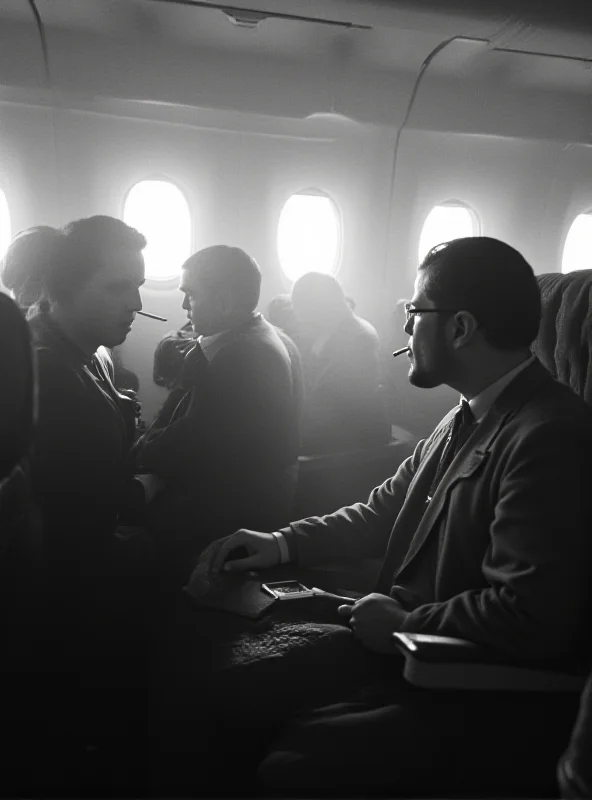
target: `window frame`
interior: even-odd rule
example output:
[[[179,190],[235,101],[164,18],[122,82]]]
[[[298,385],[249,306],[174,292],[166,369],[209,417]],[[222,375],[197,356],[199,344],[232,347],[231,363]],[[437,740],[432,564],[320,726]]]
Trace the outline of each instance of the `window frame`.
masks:
[[[8,231],[6,246],[2,249],[0,246],[0,259],[2,259],[11,243],[13,238],[13,221],[11,212],[11,208],[7,194],[4,188],[0,185],[0,195],[2,198],[0,204],[4,203],[7,215]]]
[[[282,276],[289,284],[293,285],[304,273],[295,278],[289,276],[283,266],[279,250],[279,226],[282,215],[287,204],[293,196],[300,195],[322,197],[328,199],[332,205],[337,223],[338,233],[338,240],[333,268],[328,274],[337,277],[342,267],[344,250],[344,227],[343,212],[340,205],[330,193],[313,185],[309,185],[284,195],[284,199],[276,219],[275,232],[275,252]]]
[[[435,209],[442,207],[446,207],[461,208],[465,210],[469,213],[473,226],[474,231],[473,236],[482,236],[482,225],[480,217],[476,210],[472,206],[465,202],[456,198],[450,198],[444,201],[435,203],[424,217],[423,223],[420,229],[417,239],[416,252],[416,256],[418,260],[418,264],[420,264],[432,247],[437,245],[431,245],[423,256],[420,256],[420,245],[423,232],[428,219]]]
[[[139,184],[146,182],[160,182],[169,184],[175,187],[180,193],[186,203],[189,216],[189,258],[195,251],[194,216],[192,205],[189,201],[189,193],[178,181],[171,179],[168,175],[160,173],[152,173],[134,181],[123,195],[122,204],[121,218],[125,223],[125,210],[126,204],[131,193]],[[178,275],[168,278],[162,278],[162,279],[146,276],[145,281],[145,287],[152,289],[162,289],[169,290],[173,288],[177,288],[181,279],[181,268]],[[147,234],[146,236],[149,245],[149,238]]]
[[[575,223],[581,216],[589,216],[592,220],[592,205],[587,206],[587,210],[579,211],[571,216],[571,222],[565,226],[566,228],[561,240],[562,241],[562,245],[560,253],[560,268],[559,273],[565,275],[571,274],[571,273],[588,269],[592,269],[592,262],[590,267],[585,266],[579,269],[570,270],[566,273],[563,268],[563,264],[565,256],[565,251],[568,238]]]

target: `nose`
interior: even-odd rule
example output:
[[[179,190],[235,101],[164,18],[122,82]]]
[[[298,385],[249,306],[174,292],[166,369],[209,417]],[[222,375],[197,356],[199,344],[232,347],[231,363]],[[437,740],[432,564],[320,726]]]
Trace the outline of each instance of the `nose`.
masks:
[[[183,300],[182,307],[184,310],[188,311],[190,310],[190,306],[188,297],[189,296],[185,295]]]
[[[143,306],[141,295],[139,289],[135,290],[128,307],[130,311],[135,312],[142,310]]]
[[[411,314],[406,320],[404,327],[404,332],[409,335],[412,335],[413,331],[414,322],[413,321],[413,317]]]

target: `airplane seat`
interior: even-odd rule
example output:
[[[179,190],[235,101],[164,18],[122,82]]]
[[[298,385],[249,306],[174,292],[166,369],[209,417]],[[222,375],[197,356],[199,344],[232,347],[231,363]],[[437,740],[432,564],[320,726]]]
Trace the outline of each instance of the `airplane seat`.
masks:
[[[34,366],[28,325],[18,307],[7,295],[0,293],[0,584],[1,588],[0,619],[2,654],[0,661],[0,675],[4,686],[3,713],[6,734],[3,767],[3,788],[21,789],[34,761],[39,767],[39,756],[50,739],[44,703],[46,683],[43,673],[42,651],[41,582],[43,558],[41,523],[29,490],[27,455],[31,442],[34,419]]]
[[[413,435],[401,428],[394,426],[392,440],[387,444],[374,447],[323,455],[308,455],[299,457],[299,476],[293,518],[298,519],[308,516],[328,514],[344,506],[366,501],[372,490],[394,474],[400,464],[412,451],[416,441]]]
[[[567,274],[551,273],[536,276],[541,292],[543,311],[539,334],[531,349],[556,379],[568,386],[587,403],[592,404],[592,316],[590,312],[592,305],[592,270],[579,270]]]
[[[567,274],[553,273],[537,276],[543,300],[543,317],[538,337],[532,349],[546,368],[559,380],[572,388],[586,402],[592,405],[592,270],[579,270]],[[578,717],[568,747],[559,764],[558,780],[562,798],[583,798],[592,796],[592,674],[582,695]]]

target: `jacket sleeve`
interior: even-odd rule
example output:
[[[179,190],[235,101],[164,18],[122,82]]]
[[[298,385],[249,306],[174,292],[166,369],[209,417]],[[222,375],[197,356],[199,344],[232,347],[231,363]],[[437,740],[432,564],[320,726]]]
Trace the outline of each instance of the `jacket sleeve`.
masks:
[[[517,441],[501,474],[493,520],[490,527],[490,542],[481,568],[489,586],[484,589],[464,592],[446,601],[422,605],[409,613],[402,627],[404,631],[459,637],[500,650],[511,656],[534,659],[561,658],[574,652],[580,632],[589,626],[590,559],[592,522],[592,435],[581,420],[574,420],[541,423]]]
[[[402,463],[394,476],[372,491],[367,503],[360,503],[340,509],[332,514],[321,517],[311,517],[297,521],[280,531],[286,538],[291,558],[305,567],[338,560],[384,557],[390,533],[405,500],[409,486],[420,464],[426,440],[422,440],[416,447],[414,453]]]

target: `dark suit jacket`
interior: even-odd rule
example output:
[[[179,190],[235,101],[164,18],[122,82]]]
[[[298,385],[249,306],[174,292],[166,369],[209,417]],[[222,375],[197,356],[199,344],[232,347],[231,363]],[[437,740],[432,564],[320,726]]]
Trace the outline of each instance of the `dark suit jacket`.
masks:
[[[168,495],[174,494],[178,502],[171,505],[179,511],[178,523],[201,529],[205,538],[209,538],[208,526],[219,535],[237,528],[284,524],[290,513],[295,486],[299,438],[299,404],[301,375],[295,347],[291,342],[291,353],[277,330],[258,314],[251,321],[220,336],[208,349],[207,360],[198,348],[187,356],[184,381],[192,384],[169,419],[158,417],[152,429],[136,446],[140,469],[157,473],[168,485]]]
[[[508,385],[474,431],[445,474],[431,501],[427,500],[435,471],[452,424],[452,411],[401,466],[395,476],[373,491],[367,503],[339,510],[332,515],[295,522],[285,531],[293,557],[305,565],[347,557],[385,556],[376,591],[394,596],[409,613],[402,630],[466,638],[521,659],[568,658],[583,650],[590,631],[590,603],[592,504],[592,424],[590,411],[567,387],[555,381],[537,360]]]
[[[31,478],[33,494],[42,512],[49,546],[76,565],[80,547],[91,546],[91,542],[98,544],[115,530],[120,510],[129,491],[133,474],[130,453],[135,431],[135,405],[132,400],[118,393],[112,383],[111,364],[100,351],[89,358],[64,334],[48,315],[41,314],[30,321],[37,367],[38,393],[38,418],[35,428],[31,461]]]
[[[378,446],[390,442],[390,428],[386,414],[386,407],[381,389],[380,344],[377,332],[370,323],[349,312],[317,355],[305,350],[304,361],[306,382],[302,440],[302,454],[325,454]]]

